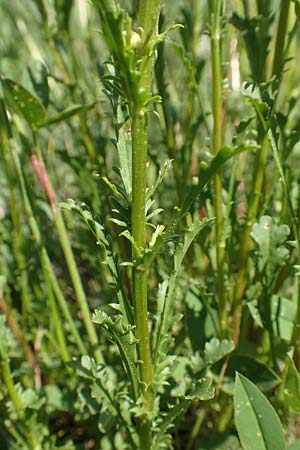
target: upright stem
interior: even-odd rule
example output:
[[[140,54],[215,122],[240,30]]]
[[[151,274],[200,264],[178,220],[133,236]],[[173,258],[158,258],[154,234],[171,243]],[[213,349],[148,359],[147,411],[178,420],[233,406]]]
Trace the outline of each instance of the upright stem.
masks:
[[[132,235],[136,246],[133,250],[133,259],[137,262],[138,257],[144,253],[146,245],[146,172],[148,145],[148,126],[147,113],[143,104],[138,99],[132,101],[131,107],[132,127]],[[147,288],[147,281],[148,275],[147,270],[136,262],[133,270],[133,294],[135,315],[136,335],[138,342],[138,351],[141,362],[140,371],[141,390],[145,398],[145,407],[149,414],[152,410],[154,401],[153,386],[153,367],[151,355],[148,321]],[[142,58],[141,66],[143,70],[139,89],[143,89],[147,96],[151,96],[151,91],[154,68],[154,53],[151,47],[151,38],[157,31],[157,24],[160,6],[160,0],[140,0],[138,14],[138,25],[143,29],[146,48]],[[151,423],[147,417],[141,420],[139,425],[140,445],[142,449],[147,450],[151,448]]]
[[[51,207],[56,228],[60,242],[65,258],[74,289],[76,297],[83,319],[84,324],[92,347],[94,352],[95,358],[98,363],[103,363],[103,359],[101,351],[99,347],[98,337],[93,324],[91,320],[91,316],[86,295],[82,283],[68,235],[61,211],[57,203],[55,193],[48,175],[46,168],[41,159],[41,154],[39,158],[33,155],[31,161],[42,188],[43,188]],[[40,150],[37,144],[38,153],[40,154]]]
[[[11,372],[9,362],[8,356],[6,353],[4,347],[3,349],[0,343],[0,363],[3,381],[6,386],[11,400],[15,410],[18,415],[19,415],[22,408],[22,402],[20,398],[19,394],[16,389]]]
[[[64,296],[58,282],[52,266],[46,249],[43,244],[41,235],[38,224],[35,218],[31,205],[28,194],[24,177],[19,159],[16,150],[12,147],[11,154],[13,159],[20,185],[21,194],[23,199],[24,207],[26,213],[28,217],[29,226],[34,240],[38,249],[42,268],[47,274],[51,283],[52,288],[63,313],[73,335],[75,341],[81,354],[86,354],[87,351],[79,334],[68,307]],[[63,357],[67,356],[66,345],[64,342],[64,349]],[[60,318],[57,314],[59,321],[56,325],[62,328]]]
[[[233,317],[232,321],[233,335],[233,339],[236,345],[239,339],[242,309],[242,301],[244,296],[247,279],[248,258],[251,247],[251,240],[250,233],[258,213],[265,174],[265,169],[269,146],[269,142],[267,136],[265,136],[261,150],[257,157],[257,162],[254,171],[253,182],[253,186],[247,218],[246,224],[242,238],[239,264],[239,268],[235,285],[233,300]],[[287,31],[290,0],[281,0],[280,12],[277,32],[276,37],[276,45],[272,69],[272,75],[278,76],[281,70],[284,57],[285,44]],[[277,82],[277,90],[279,87],[279,82]]]
[[[221,148],[223,139],[222,134],[222,70],[221,47],[221,0],[209,1],[209,9],[211,21],[211,52],[212,74],[213,104],[213,118],[214,122],[213,129],[213,146],[212,144],[213,155],[216,156]],[[218,297],[220,330],[221,336],[225,335],[227,328],[226,303],[224,272],[225,245],[223,229],[222,196],[222,174],[218,172],[214,178],[214,204],[216,219],[216,225],[215,229],[216,237],[216,251],[217,273],[218,279],[217,283]]]
[[[280,73],[282,68],[284,51],[288,24],[289,12],[290,4],[290,0],[282,0],[280,5],[279,20],[277,33],[276,40],[276,44],[274,58],[273,62],[272,75],[278,76]]]
[[[146,171],[148,132],[147,120],[144,111],[134,107],[132,114],[132,178],[133,183],[132,200],[132,232],[135,242],[141,253],[143,253],[146,243],[146,219],[145,214],[146,192]],[[152,397],[150,385],[151,385],[153,376],[153,369],[151,360],[148,321],[147,290],[147,271],[137,265],[133,272],[133,291],[135,314],[136,330],[136,334],[139,341],[139,356],[142,362],[141,367],[141,380],[145,385],[145,394],[147,394],[147,403],[150,410],[152,407]],[[133,258],[138,257],[137,250],[133,250]]]
[[[236,345],[239,339],[241,319],[242,315],[242,302],[246,286],[248,266],[248,257],[251,247],[251,238],[250,233],[255,222],[259,208],[263,186],[265,170],[267,159],[269,145],[267,137],[263,142],[262,148],[257,156],[257,161],[254,172],[255,174],[253,182],[252,194],[250,199],[250,203],[247,215],[247,221],[243,232],[240,251],[239,267],[237,275],[233,297],[233,316],[232,320],[233,328],[233,339]]]

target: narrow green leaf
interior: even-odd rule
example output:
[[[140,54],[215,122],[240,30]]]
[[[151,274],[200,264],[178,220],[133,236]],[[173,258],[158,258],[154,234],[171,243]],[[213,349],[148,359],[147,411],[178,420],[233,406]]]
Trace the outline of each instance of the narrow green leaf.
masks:
[[[29,125],[33,130],[37,130],[39,127],[39,123],[44,121],[47,117],[47,113],[44,107],[37,97],[33,96],[29,91],[19,84],[7,78],[1,78],[1,82],[3,87],[4,92],[9,102],[14,109],[26,120]]]
[[[57,114],[49,116],[37,124],[38,128],[44,127],[52,124],[60,122],[69,118],[75,115],[83,112],[88,110],[92,108],[96,105],[97,101],[95,101],[88,104],[76,104],[69,107]]]
[[[173,309],[176,295],[175,294],[176,283],[180,268],[186,254],[192,243],[199,234],[204,228],[212,223],[212,219],[205,219],[201,221],[195,221],[186,231],[184,238],[184,242],[177,245],[174,256],[174,268],[168,283],[168,291],[164,303],[161,315],[158,319],[158,330],[154,361],[156,364],[160,349],[160,345],[163,337],[168,331],[173,318]]]
[[[128,323],[133,323],[133,311],[126,294],[124,287],[123,280],[121,275],[108,238],[106,237],[104,227],[97,220],[96,221],[89,210],[81,208],[74,200],[70,199],[68,203],[61,203],[60,206],[68,210],[76,212],[81,218],[95,237],[97,244],[102,250],[104,262],[108,267],[115,283],[118,287],[117,292],[117,297],[121,306],[123,315],[127,319]]]
[[[132,179],[132,165],[131,148],[132,144],[131,133],[131,128],[130,121],[126,119],[125,114],[123,113],[121,105],[119,105],[117,111],[118,130],[117,137],[117,148],[120,165],[120,171],[125,190],[127,195],[129,199],[131,198],[132,186],[131,177]]]
[[[286,447],[283,430],[278,416],[271,404],[255,385],[242,375],[237,372],[235,382],[234,399],[235,421],[236,426],[242,446],[244,450],[285,450]]]
[[[130,379],[135,398],[138,398],[138,388],[139,380],[138,382],[137,361],[136,344],[137,342],[133,332],[133,327],[125,322],[122,316],[118,315],[112,318],[105,313],[104,311],[96,310],[92,318],[93,322],[100,325],[106,330],[111,341],[116,344],[119,350],[121,358],[126,368],[126,371]]]

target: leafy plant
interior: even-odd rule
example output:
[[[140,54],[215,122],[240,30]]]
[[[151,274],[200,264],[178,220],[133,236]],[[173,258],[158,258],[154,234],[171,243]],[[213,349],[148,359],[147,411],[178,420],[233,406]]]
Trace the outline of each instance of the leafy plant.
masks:
[[[0,90],[0,220],[0,355],[1,373],[0,400],[0,432],[3,449],[65,449],[142,450],[294,449],[298,444],[300,342],[299,235],[299,94],[296,82],[299,40],[299,1],[227,2],[223,0],[168,2],[164,7],[159,0],[28,1],[0,0],[3,15]]]

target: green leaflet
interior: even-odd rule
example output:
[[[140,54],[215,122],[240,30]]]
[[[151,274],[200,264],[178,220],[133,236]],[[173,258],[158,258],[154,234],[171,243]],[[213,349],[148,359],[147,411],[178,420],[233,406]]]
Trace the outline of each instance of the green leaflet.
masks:
[[[158,432],[154,434],[153,450],[159,450],[171,448],[167,445],[168,439],[168,431],[174,427],[174,422],[185,414],[191,402],[196,401],[205,401],[209,400],[213,398],[215,394],[215,390],[211,387],[212,383],[211,378],[206,377],[200,379],[196,381],[189,393],[185,395],[178,395],[179,402],[170,408],[167,412],[162,415],[158,422]]]
[[[37,97],[33,96],[29,91],[19,84],[9,79],[5,78],[1,78],[1,81],[5,94],[13,108],[25,119],[31,128],[35,131],[39,128],[39,123],[44,121],[47,117],[47,113],[44,107]]]
[[[275,295],[272,295],[270,302],[270,308],[271,320],[273,335],[278,337],[289,342],[292,338],[297,309],[295,302],[287,298]],[[259,310],[257,306],[257,301],[253,302],[248,302],[247,305],[249,309],[251,316],[255,320],[256,324],[263,328],[263,324],[261,316]]]
[[[125,322],[121,315],[116,316],[112,319],[103,311],[96,310],[92,318],[93,322],[100,325],[106,330],[111,341],[116,344],[119,350],[121,358],[125,365],[127,373],[130,379],[135,399],[137,399],[139,390],[138,388],[139,382],[137,367],[136,340],[133,331],[133,327]]]
[[[204,350],[205,361],[207,365],[211,365],[214,364],[223,358],[234,350],[234,343],[224,339],[224,340],[220,341],[216,338],[212,338],[209,342],[206,342]]]
[[[49,116],[43,121],[37,124],[39,128],[45,127],[52,124],[60,122],[69,118],[75,115],[88,110],[94,107],[97,103],[97,101],[96,101],[85,104],[76,104],[69,107],[65,109],[59,113]]]
[[[259,260],[258,264],[260,272],[264,270],[268,269],[269,275],[272,276],[277,268],[283,265],[289,253],[288,249],[284,245],[290,233],[289,227],[286,225],[278,225],[274,219],[268,216],[262,216],[259,221],[259,223],[254,224],[251,234],[251,236],[257,245],[258,248],[257,253]]]
[[[183,399],[191,401],[206,401],[211,399],[214,398],[215,392],[215,390],[212,386],[212,379],[207,377],[197,380],[196,382],[193,386],[193,388],[186,394],[181,397],[180,395],[179,398],[183,398]]]
[[[108,267],[117,286],[117,296],[123,316],[126,318],[128,323],[133,323],[133,313],[132,308],[125,293],[121,275],[120,275],[118,266],[117,266],[109,241],[105,235],[104,228],[99,222],[97,222],[89,211],[80,207],[76,202],[71,199],[70,198],[68,203],[61,203],[60,206],[68,210],[76,212],[86,224],[94,236],[98,245],[100,246],[103,254],[104,262]]]
[[[77,104],[69,107],[59,113],[49,116],[43,105],[38,98],[34,96],[25,88],[19,84],[7,78],[1,78],[1,82],[6,96],[7,96],[9,102],[16,112],[20,114],[25,119],[32,130],[36,131],[40,128],[65,120],[75,115],[94,107],[97,102],[92,102],[88,104]]]
[[[180,208],[175,208],[174,214],[164,232],[160,235],[152,249],[147,251],[143,259],[143,264],[147,267],[150,265],[163,246],[173,235],[180,220],[188,213],[191,206],[201,193],[207,184],[226,162],[230,159],[247,150],[257,149],[257,146],[253,146],[253,144],[248,143],[233,149],[230,147],[224,147],[219,151],[217,156],[211,161],[210,165],[204,164],[201,165],[198,176],[198,181],[190,187],[188,192]]]
[[[104,412],[108,410],[113,417],[117,417],[122,428],[126,431],[128,439],[133,450],[138,448],[135,442],[135,432],[132,428],[128,415],[122,406],[123,397],[117,395],[124,386],[122,382],[118,379],[114,370],[112,367],[99,365],[97,367],[95,360],[87,355],[81,357],[81,362],[74,360],[67,365],[76,370],[77,374],[82,378],[87,381],[92,394],[92,398],[96,400],[96,404],[99,408],[98,412]],[[100,416],[99,419],[101,421]]]
[[[221,148],[217,155],[213,159],[209,165],[203,163],[200,167],[198,175],[198,182],[192,185],[188,193],[185,198],[181,207],[181,215],[187,213],[191,205],[194,201],[200,194],[209,181],[211,180],[217,171],[221,169],[228,160],[247,150],[251,150],[258,147],[249,143],[249,145],[241,146],[236,148],[226,147]]]
[[[190,246],[201,230],[212,223],[212,219],[205,219],[201,221],[195,221],[187,230],[184,236],[184,242],[177,245],[174,256],[174,268],[168,282],[168,289],[163,302],[161,298],[159,306],[160,310],[157,315],[157,335],[155,348],[154,365],[157,363],[159,354],[161,350],[160,345],[163,337],[168,331],[173,318],[174,296],[174,292],[176,284],[176,280],[183,260]]]
[[[286,198],[293,231],[297,246],[298,255],[300,255],[300,246],[299,227],[297,214],[295,213],[284,170],[281,162],[276,133],[277,121],[274,115],[271,114],[274,100],[265,89],[261,91],[260,86],[253,83],[245,82],[241,90],[241,91],[254,107],[256,111],[270,143],[271,148],[275,164],[279,174],[283,189]]]
[[[126,117],[122,109],[122,107],[119,103],[117,113],[118,128],[117,135],[117,149],[119,158],[120,168],[120,172],[126,193],[129,199],[131,199],[132,187],[132,165],[131,146],[132,146],[130,121]]]
[[[278,416],[273,407],[255,385],[242,375],[237,372],[236,376],[234,394],[234,400],[235,422],[241,443],[244,450],[285,450],[286,447],[283,430]]]

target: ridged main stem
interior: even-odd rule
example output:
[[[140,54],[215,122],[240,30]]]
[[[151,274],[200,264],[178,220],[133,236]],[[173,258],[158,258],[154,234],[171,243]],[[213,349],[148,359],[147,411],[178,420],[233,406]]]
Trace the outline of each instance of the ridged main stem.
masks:
[[[212,147],[213,155],[216,156],[221,148],[223,139],[222,134],[222,70],[221,47],[221,32],[220,28],[221,14],[221,0],[209,1],[209,9],[211,20],[211,49],[213,104],[213,143]],[[222,197],[222,177],[220,173],[217,173],[214,178],[214,205],[216,220],[216,225],[215,229],[216,237],[216,254],[217,272],[218,278],[217,285],[219,312],[219,318],[220,332],[221,336],[225,336],[227,328],[226,303],[224,275],[225,242],[223,236],[223,228]]]
[[[147,121],[144,110],[134,109],[132,117],[132,175],[133,179],[132,208],[132,232],[135,242],[141,253],[143,253],[146,243],[146,219],[145,215],[146,193],[146,164],[147,160],[148,128]],[[139,357],[142,361],[140,373],[141,381],[148,386],[152,383],[153,371],[151,359],[148,323],[147,290],[147,271],[141,268],[137,265],[134,269],[133,274],[133,289],[136,329],[136,335],[139,340]],[[145,393],[147,396],[147,403],[150,410],[152,407],[152,402],[150,388],[145,388]],[[134,249],[133,254],[134,258],[138,257],[138,251]]]
[[[148,145],[148,122],[146,109],[139,98],[132,101],[130,106],[132,123],[132,234],[136,248],[133,247],[133,258],[136,262],[133,272],[133,292],[136,330],[136,336],[138,340],[138,355],[141,362],[140,369],[140,375],[141,389],[145,399],[145,407],[148,414],[140,420],[139,427],[140,447],[144,450],[151,450],[151,422],[148,415],[152,412],[154,399],[153,386],[153,367],[151,355],[148,321],[147,286],[148,273],[137,261],[138,257],[143,254],[146,246],[146,172]],[[142,50],[141,59],[142,74],[140,83],[140,87],[150,98],[154,69],[154,52],[151,48],[152,37],[157,31],[157,24],[160,6],[160,0],[140,0],[138,14],[138,25],[142,29],[146,47]]]

